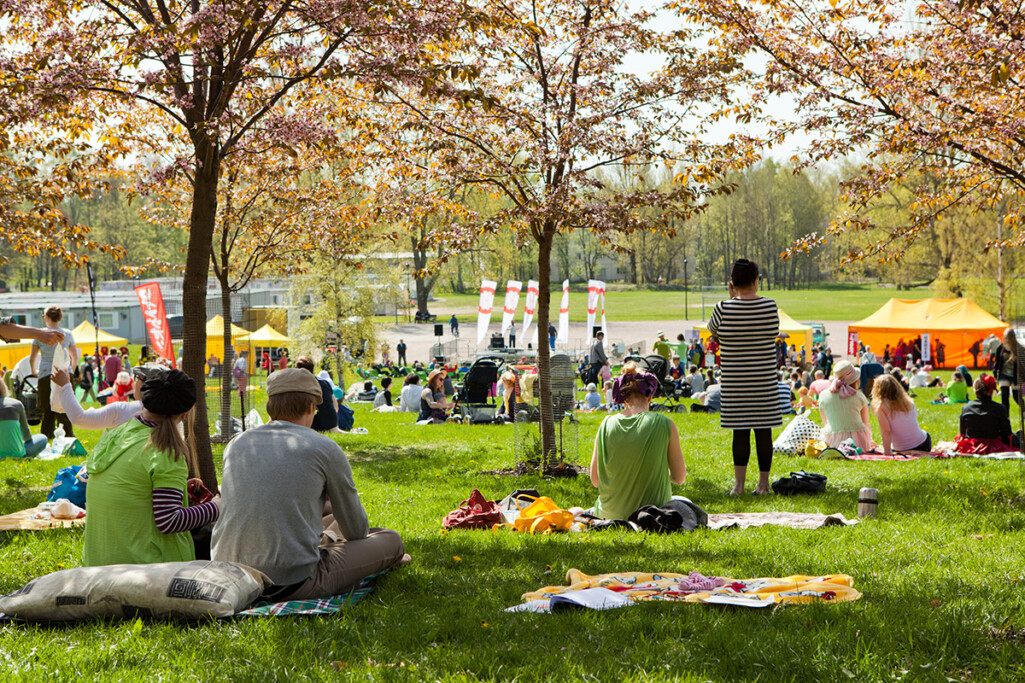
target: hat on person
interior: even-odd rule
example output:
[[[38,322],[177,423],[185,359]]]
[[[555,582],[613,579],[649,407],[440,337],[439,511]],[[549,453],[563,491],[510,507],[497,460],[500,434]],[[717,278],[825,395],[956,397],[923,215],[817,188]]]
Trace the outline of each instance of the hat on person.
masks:
[[[140,390],[143,405],[149,412],[159,415],[169,416],[182,414],[188,412],[196,402],[196,386],[194,380],[183,372],[176,369],[170,369],[155,374],[147,379]]]
[[[323,396],[321,386],[315,376],[307,370],[300,368],[286,368],[273,373],[268,377],[266,385],[267,397],[285,393],[305,393],[315,396],[320,400]]]
[[[656,333],[658,337],[660,337],[664,336],[664,332],[661,330],[660,330]]]
[[[594,383],[589,383],[586,387],[587,392],[596,391],[596,384]]]
[[[437,376],[443,373],[444,369],[436,368],[429,373],[427,379],[428,384]]]
[[[833,369],[833,376],[846,384],[851,385],[860,380],[860,372],[849,362],[845,360],[837,363]]]

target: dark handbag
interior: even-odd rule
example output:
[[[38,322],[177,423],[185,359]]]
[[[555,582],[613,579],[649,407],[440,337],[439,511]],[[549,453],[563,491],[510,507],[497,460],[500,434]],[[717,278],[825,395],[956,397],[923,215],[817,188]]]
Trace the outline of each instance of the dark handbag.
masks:
[[[804,493],[819,493],[825,491],[827,478],[825,475],[801,471],[799,472],[791,472],[789,477],[785,477],[781,478],[772,484],[772,489],[775,493],[783,495],[790,495]]]
[[[497,502],[486,500],[479,490],[474,489],[470,497],[462,502],[459,508],[448,513],[442,521],[442,526],[446,529],[462,528],[467,529],[490,529],[496,524],[502,523],[503,519],[501,511]]]

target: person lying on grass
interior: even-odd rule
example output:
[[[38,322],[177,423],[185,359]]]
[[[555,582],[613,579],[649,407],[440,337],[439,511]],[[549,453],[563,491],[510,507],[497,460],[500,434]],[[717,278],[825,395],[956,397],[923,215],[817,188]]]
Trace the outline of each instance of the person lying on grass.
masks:
[[[180,431],[180,424],[191,417],[196,398],[196,386],[192,379],[179,370],[165,370],[146,380],[141,389],[142,411],[126,423],[105,432],[87,460],[89,483],[85,494],[88,516],[83,545],[83,565],[142,564],[196,560],[196,551],[190,531],[213,521],[218,516],[218,499],[190,507],[183,507],[186,489],[199,480],[188,480],[188,463],[193,456]]]
[[[60,402],[68,418],[74,426],[92,430],[112,428],[127,422],[142,411],[141,389],[145,381],[161,372],[165,372],[166,368],[155,363],[133,367],[131,373],[133,381],[132,400],[112,402],[100,408],[82,409],[76,398],[69,374],[63,370],[53,370],[52,381],[56,387]]]
[[[671,484],[681,485],[686,480],[686,470],[676,426],[667,416],[649,411],[650,402],[660,384],[655,376],[646,372],[639,372],[635,363],[627,361],[619,378],[613,382],[613,401],[623,405],[622,412],[604,418],[596,435],[590,467],[590,480],[598,490],[598,498],[594,508],[596,516],[607,519],[626,519],[639,508],[646,505],[664,506],[672,497]]]
[[[264,592],[264,599],[275,601],[315,599],[345,593],[365,577],[409,560],[398,532],[370,526],[354,482],[350,464],[341,448],[329,438],[310,428],[323,393],[315,377],[306,370],[291,368],[272,373],[267,381],[267,410],[272,422],[237,435],[225,448],[221,511],[212,533],[212,560],[241,563],[267,574],[274,584]]]

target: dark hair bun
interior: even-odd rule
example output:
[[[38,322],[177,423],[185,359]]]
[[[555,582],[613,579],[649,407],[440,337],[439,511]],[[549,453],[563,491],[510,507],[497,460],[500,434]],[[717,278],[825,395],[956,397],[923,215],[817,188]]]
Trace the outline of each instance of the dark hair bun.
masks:
[[[746,288],[756,283],[759,277],[759,269],[756,263],[747,259],[738,259],[734,264],[731,271],[731,280],[734,286],[740,288]]]

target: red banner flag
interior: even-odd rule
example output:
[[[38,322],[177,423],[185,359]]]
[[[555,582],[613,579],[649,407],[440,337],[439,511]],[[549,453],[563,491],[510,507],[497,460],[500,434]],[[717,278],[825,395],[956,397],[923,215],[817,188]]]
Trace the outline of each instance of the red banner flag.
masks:
[[[169,360],[174,368],[176,363],[167,317],[159,283],[154,282],[136,287],[135,290],[139,298],[151,345],[156,354]]]

